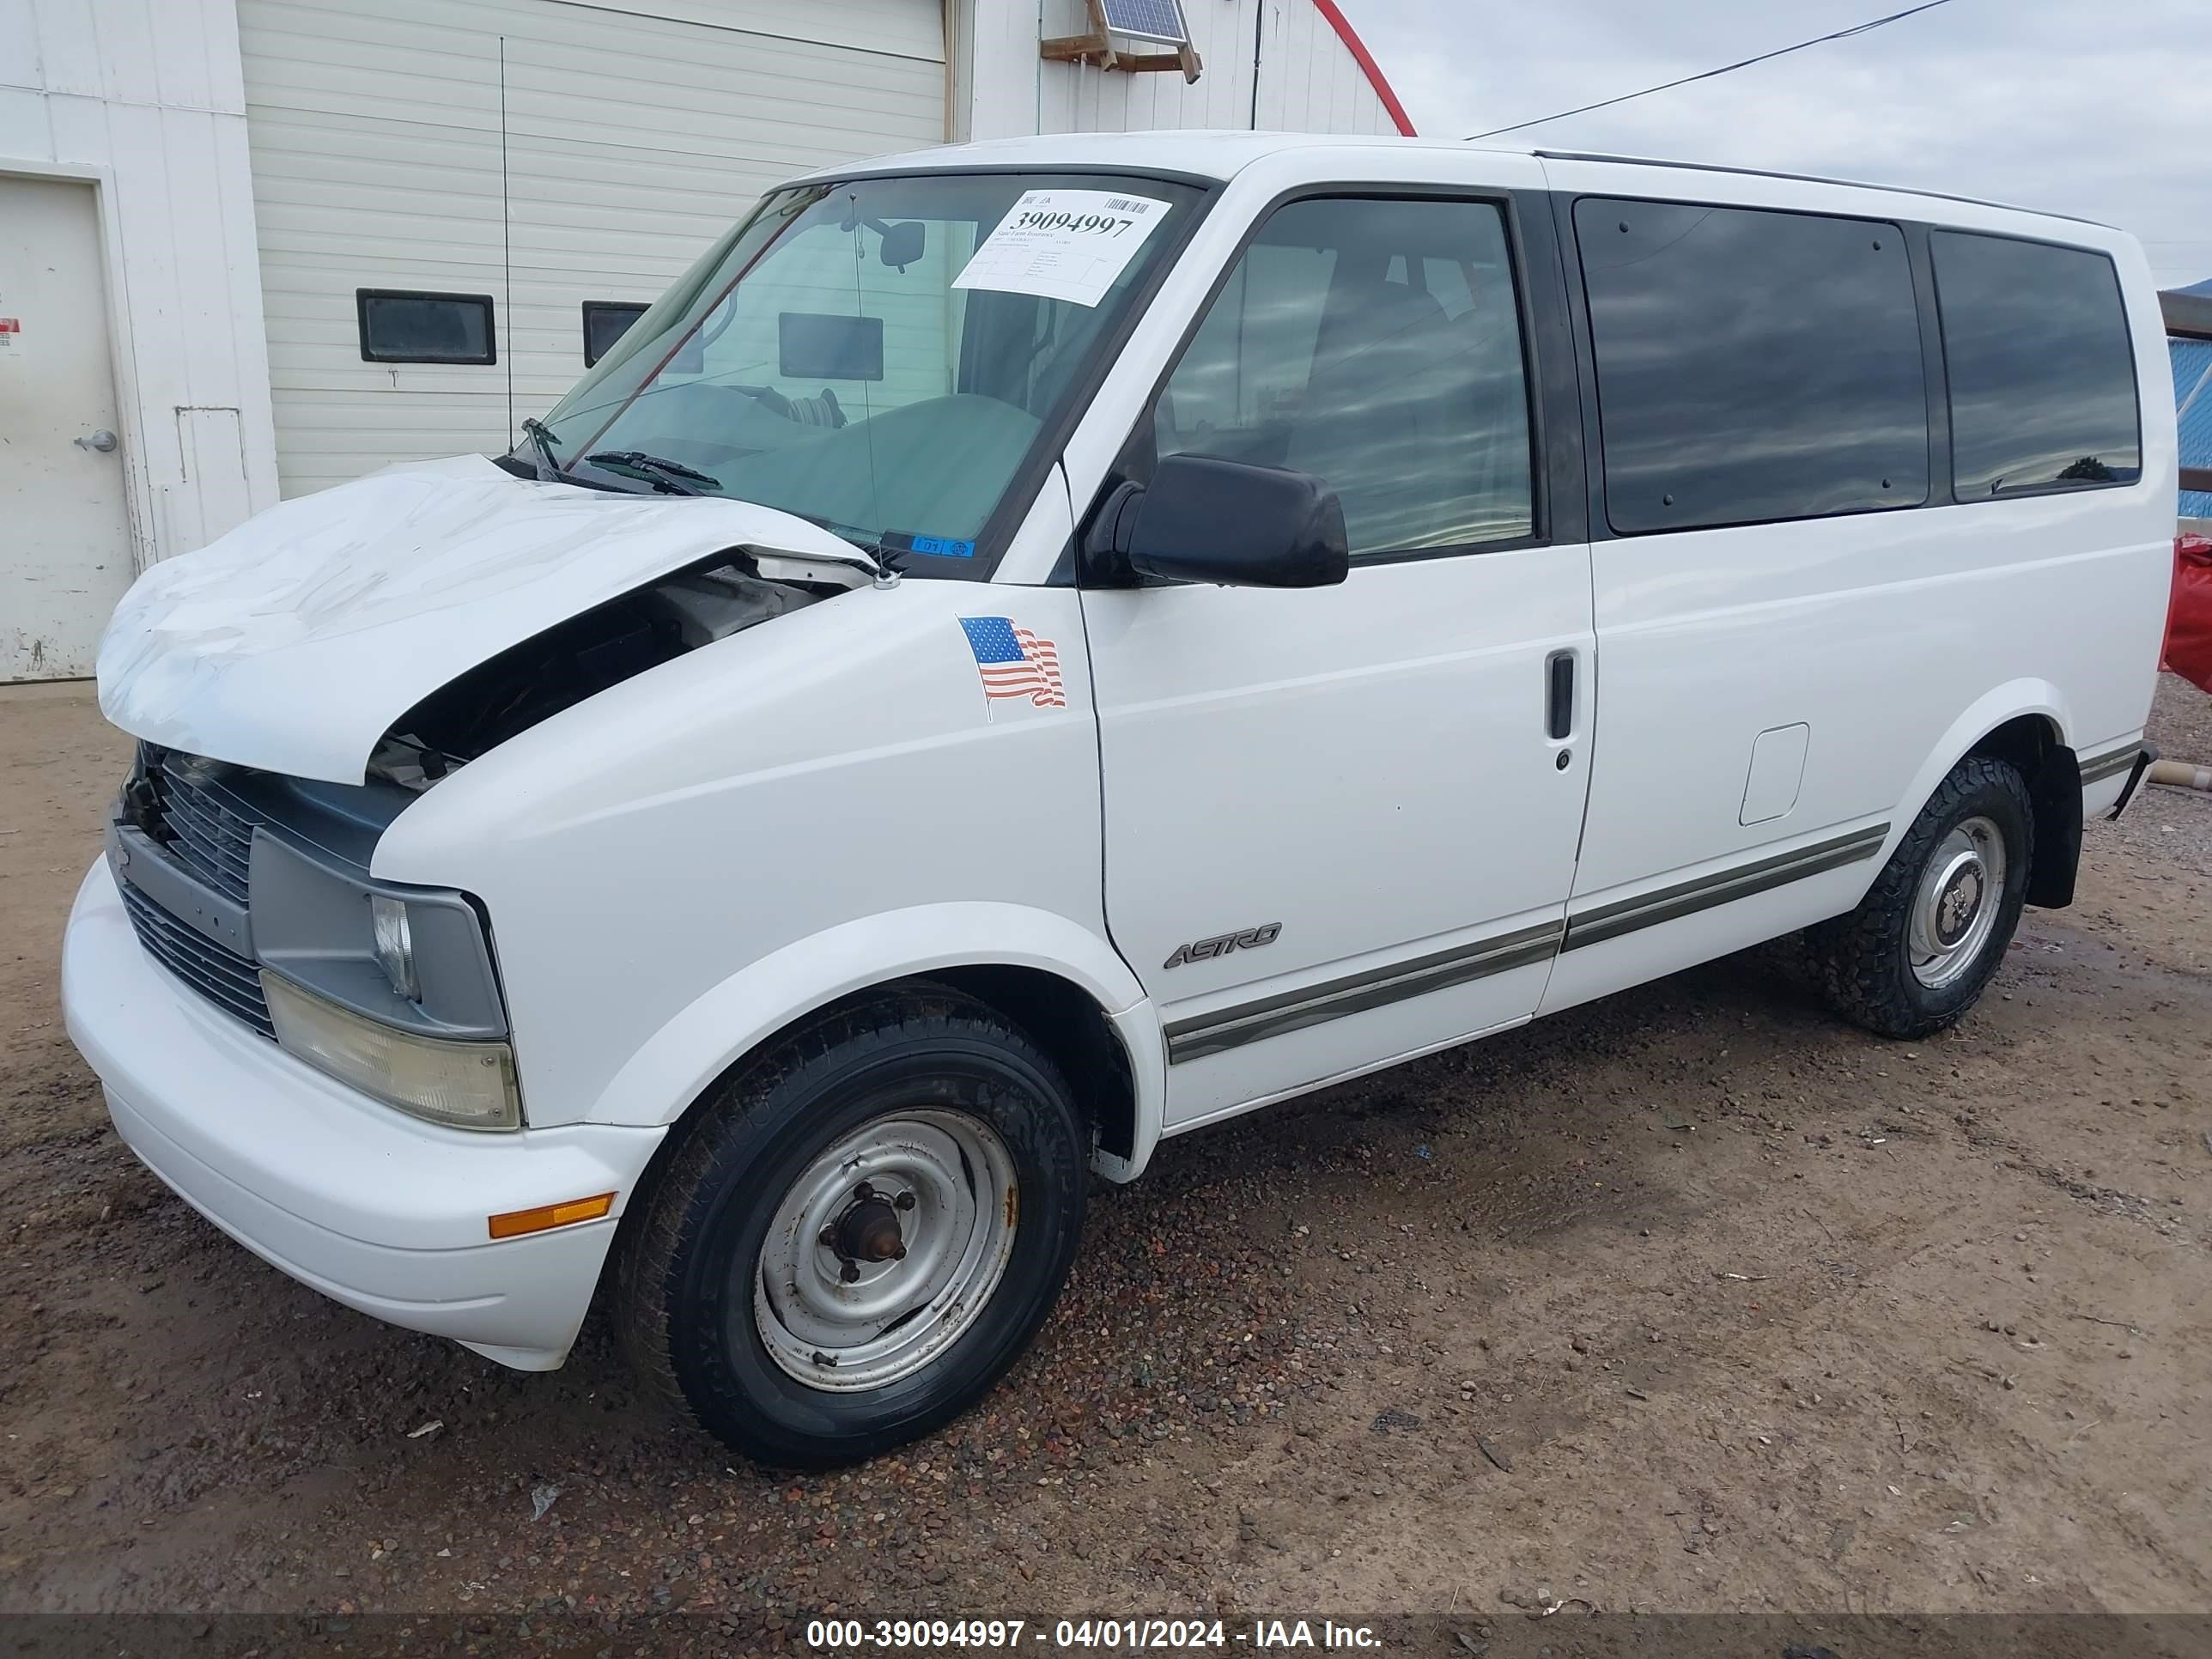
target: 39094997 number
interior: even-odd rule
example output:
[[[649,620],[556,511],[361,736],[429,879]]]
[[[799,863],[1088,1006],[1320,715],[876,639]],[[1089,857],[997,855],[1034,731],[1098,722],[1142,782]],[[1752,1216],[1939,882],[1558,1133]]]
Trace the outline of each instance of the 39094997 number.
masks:
[[[1099,213],[1078,213],[1064,210],[1030,210],[1021,213],[1017,228],[1023,229],[1051,229],[1119,237],[1137,222],[1133,218]]]
[[[809,1649],[835,1652],[925,1649],[1018,1649],[1030,1628],[1026,1620],[999,1619],[945,1620],[818,1620],[808,1621],[805,1636]]]

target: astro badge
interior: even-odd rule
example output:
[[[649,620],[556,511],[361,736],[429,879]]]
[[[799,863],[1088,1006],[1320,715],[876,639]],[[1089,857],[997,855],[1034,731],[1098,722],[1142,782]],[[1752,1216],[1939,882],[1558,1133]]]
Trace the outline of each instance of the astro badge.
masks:
[[[1066,708],[1066,701],[1054,645],[1000,616],[959,618],[977,665],[986,699],[1026,697],[1037,708]]]

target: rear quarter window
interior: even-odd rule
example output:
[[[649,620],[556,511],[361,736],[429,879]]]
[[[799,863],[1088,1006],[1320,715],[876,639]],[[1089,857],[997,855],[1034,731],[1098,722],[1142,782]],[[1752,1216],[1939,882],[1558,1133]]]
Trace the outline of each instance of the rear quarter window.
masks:
[[[2111,259],[2100,252],[1978,234],[1937,230],[1930,236],[1949,397],[1955,495],[1963,502],[2019,492],[2132,483],[2141,477],[2140,422],[2133,354],[2117,273]]]
[[[1923,504],[1929,489],[1927,392],[1917,309],[1905,239],[1893,223],[1769,210],[1635,200],[1583,198],[1573,215],[1594,347],[1607,519],[1616,533],[1631,534],[1850,514]]]

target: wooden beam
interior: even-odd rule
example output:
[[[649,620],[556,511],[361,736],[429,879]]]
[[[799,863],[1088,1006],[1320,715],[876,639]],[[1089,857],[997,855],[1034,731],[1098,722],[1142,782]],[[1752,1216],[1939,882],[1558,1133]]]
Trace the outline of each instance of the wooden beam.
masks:
[[[1184,71],[1185,66],[1184,57],[1179,53],[1133,55],[1121,57],[1112,67],[1133,73],[1167,71]]]
[[[1041,56],[1047,61],[1087,63],[1096,57],[1103,69],[1110,69],[1115,66],[1117,56],[1108,37],[1103,32],[1077,36],[1049,38],[1041,42]]]
[[[1188,82],[1194,82],[1200,76],[1201,64],[1198,54],[1188,47],[1173,53],[1124,54],[1117,52],[1109,41],[1092,36],[1050,38],[1041,42],[1041,57],[1048,61],[1088,64],[1095,59],[1102,70],[1135,73],[1172,71],[1182,73]]]

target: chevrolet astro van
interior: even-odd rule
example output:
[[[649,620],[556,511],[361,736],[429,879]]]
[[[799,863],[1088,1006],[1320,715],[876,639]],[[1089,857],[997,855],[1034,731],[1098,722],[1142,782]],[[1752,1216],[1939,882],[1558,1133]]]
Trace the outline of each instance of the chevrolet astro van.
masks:
[[[2166,358],[2149,270],[2132,237],[2097,225],[1921,192],[1579,155],[1251,134],[1152,134],[984,143],[830,170],[771,191],[504,454],[408,464],[283,505],[137,580],[100,647],[100,705],[140,745],[65,939],[66,1017],[129,1146],[192,1206],[276,1267],[350,1306],[527,1370],[561,1365],[597,1291],[651,1383],[744,1454],[793,1467],[860,1458],[941,1425],[993,1386],[1046,1317],[1075,1255],[1091,1177],[1134,1179],[1162,1139],[1789,934],[1840,1014],[1891,1037],[1921,1038],[1959,1019],[1996,971],[2023,906],[2069,902],[2086,817],[2119,808],[2139,777],[2170,570],[2177,462]]]

